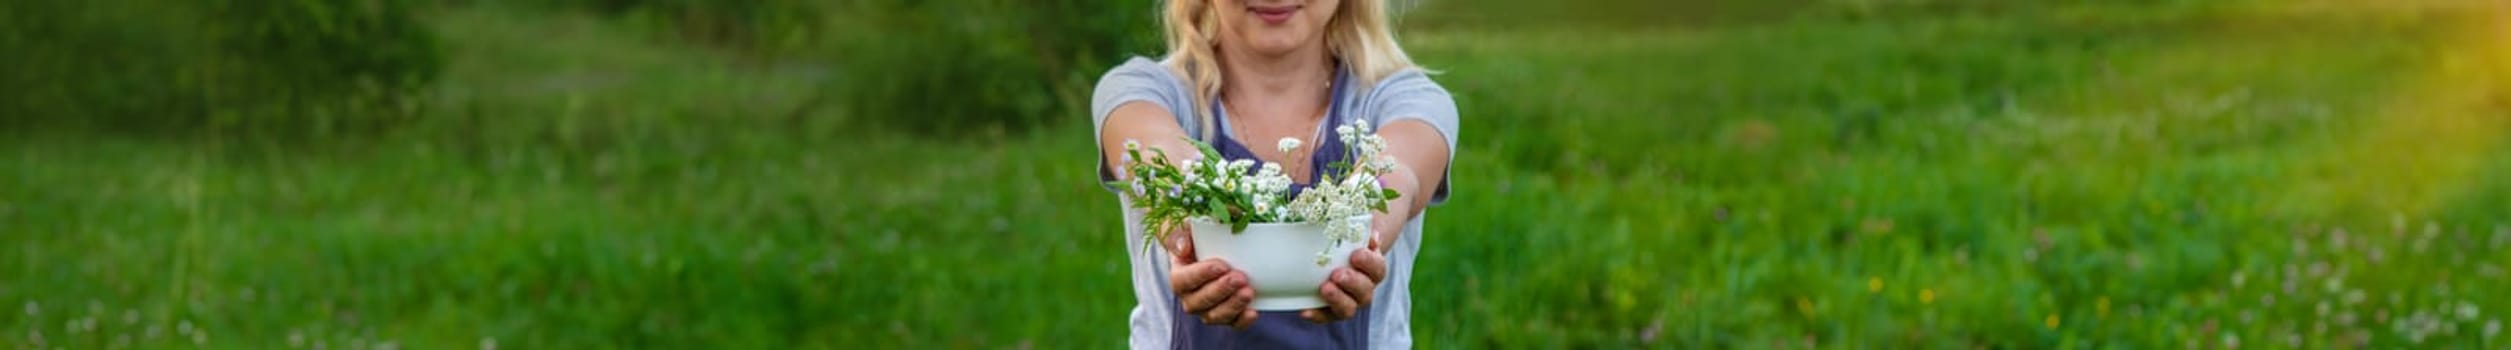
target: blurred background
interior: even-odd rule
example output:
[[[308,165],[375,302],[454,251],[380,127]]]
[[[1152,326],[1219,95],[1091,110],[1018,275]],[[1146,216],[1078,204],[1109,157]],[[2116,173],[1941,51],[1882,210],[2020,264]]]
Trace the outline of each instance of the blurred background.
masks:
[[[1131,297],[1117,202],[1096,185],[1086,100],[1095,77],[1125,57],[1161,53],[1152,0],[89,0],[0,0],[0,348],[1106,348],[1123,346]],[[1414,336],[1424,348],[2231,348],[2490,348],[2506,346],[2501,320],[2511,313],[2511,108],[2511,5],[2489,0],[1599,0],[1577,1],[1401,0],[1400,37],[1464,110],[1451,203],[1431,209],[1413,291]]]

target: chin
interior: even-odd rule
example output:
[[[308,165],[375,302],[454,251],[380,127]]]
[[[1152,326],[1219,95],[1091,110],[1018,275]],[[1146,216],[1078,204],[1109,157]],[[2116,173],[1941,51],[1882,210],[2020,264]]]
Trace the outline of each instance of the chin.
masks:
[[[1260,54],[1273,55],[1289,54],[1296,51],[1306,41],[1290,38],[1267,38],[1254,40],[1248,48]]]

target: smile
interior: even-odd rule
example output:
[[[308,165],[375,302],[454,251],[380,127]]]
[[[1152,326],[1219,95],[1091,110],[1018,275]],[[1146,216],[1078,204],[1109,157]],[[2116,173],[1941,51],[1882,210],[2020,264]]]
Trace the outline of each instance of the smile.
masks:
[[[1296,5],[1288,5],[1286,6],[1249,6],[1248,11],[1254,14],[1260,19],[1269,24],[1278,24],[1285,23],[1299,11],[1304,6]]]

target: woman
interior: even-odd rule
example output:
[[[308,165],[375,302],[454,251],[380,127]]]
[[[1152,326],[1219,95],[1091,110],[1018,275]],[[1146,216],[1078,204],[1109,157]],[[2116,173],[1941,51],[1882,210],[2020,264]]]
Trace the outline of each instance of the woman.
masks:
[[[1368,248],[1354,251],[1349,268],[1337,269],[1319,289],[1329,306],[1303,311],[1259,312],[1248,307],[1254,295],[1245,275],[1231,269],[1226,261],[1196,261],[1187,233],[1156,247],[1142,245],[1141,211],[1126,209],[1125,222],[1137,304],[1131,314],[1131,345],[1136,348],[1409,348],[1408,282],[1422,237],[1420,220],[1423,207],[1445,201],[1447,170],[1458,120],[1451,96],[1411,62],[1392,37],[1383,0],[1167,0],[1163,16],[1169,52],[1160,62],[1135,58],[1104,75],[1096,89],[1092,106],[1100,148],[1101,181],[1116,180],[1123,142],[1134,140],[1178,158],[1197,155],[1187,137],[1211,144],[1227,158],[1281,163],[1297,183],[1314,183],[1344,152],[1331,126],[1357,120],[1370,122],[1386,141],[1397,170],[1382,177],[1384,185],[1403,194],[1375,218]],[[1300,146],[1284,151],[1267,142],[1284,138],[1297,138]]]

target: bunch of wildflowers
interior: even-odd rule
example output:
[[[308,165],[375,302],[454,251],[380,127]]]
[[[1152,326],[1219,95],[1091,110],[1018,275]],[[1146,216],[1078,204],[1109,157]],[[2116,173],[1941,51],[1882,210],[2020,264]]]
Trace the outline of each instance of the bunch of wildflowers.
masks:
[[[1378,176],[1393,171],[1394,161],[1383,153],[1387,144],[1363,121],[1335,127],[1346,147],[1347,159],[1362,161],[1356,165],[1348,160],[1328,165],[1340,174],[1331,173],[1295,198],[1290,198],[1291,179],[1276,162],[1257,164],[1249,160],[1225,161],[1210,145],[1191,139],[1186,140],[1197,148],[1198,156],[1179,162],[1171,162],[1163,149],[1145,148],[1137,141],[1125,141],[1123,160],[1129,179],[1112,183],[1133,200],[1132,207],[1145,210],[1143,221],[1148,237],[1147,244],[1164,240],[1166,233],[1186,226],[1190,219],[1202,218],[1232,226],[1233,232],[1242,231],[1251,223],[1316,223],[1325,226],[1325,233],[1337,246],[1365,239],[1369,222],[1361,217],[1386,210],[1386,203],[1401,196],[1398,192],[1384,187]],[[1283,138],[1276,144],[1285,154],[1296,150],[1301,142],[1294,138]],[[1321,250],[1316,261],[1322,266],[1328,257]]]

